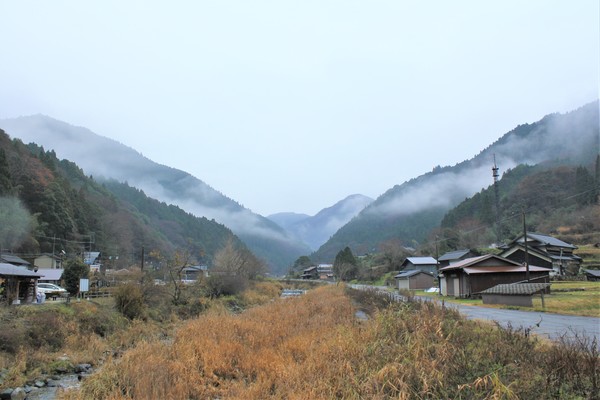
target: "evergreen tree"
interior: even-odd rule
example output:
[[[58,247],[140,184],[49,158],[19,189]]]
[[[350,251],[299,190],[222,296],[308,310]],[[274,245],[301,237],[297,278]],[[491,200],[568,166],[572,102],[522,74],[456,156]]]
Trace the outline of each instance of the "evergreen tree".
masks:
[[[88,278],[89,274],[89,266],[85,264],[79,259],[71,259],[67,261],[63,274],[61,278],[64,282],[65,287],[71,295],[76,295],[79,291],[79,282],[81,278]]]
[[[351,249],[348,247],[346,247],[336,255],[333,267],[333,270],[338,279],[345,281],[355,279],[358,273],[358,267],[356,259],[352,253]]]
[[[10,169],[7,160],[5,150],[0,148],[0,196],[5,196],[11,193],[12,189]]]

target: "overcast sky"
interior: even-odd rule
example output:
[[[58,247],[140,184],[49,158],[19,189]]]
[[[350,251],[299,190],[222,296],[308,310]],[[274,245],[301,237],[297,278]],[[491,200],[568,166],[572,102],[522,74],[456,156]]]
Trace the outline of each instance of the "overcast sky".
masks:
[[[187,171],[250,209],[263,215],[285,211],[313,214],[351,194],[359,193],[375,198],[393,186],[431,170],[436,165],[453,165],[474,155],[520,123],[535,122],[547,114],[572,110],[599,97],[600,15],[598,0],[391,1],[248,1],[54,1],[0,0],[0,118],[41,113],[120,141],[156,162]]]

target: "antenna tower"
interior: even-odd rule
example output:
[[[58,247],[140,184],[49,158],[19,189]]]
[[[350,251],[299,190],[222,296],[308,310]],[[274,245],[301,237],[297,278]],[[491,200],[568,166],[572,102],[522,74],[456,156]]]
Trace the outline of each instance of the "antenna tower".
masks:
[[[496,158],[493,154],[494,164],[492,168],[494,185],[495,203],[495,227],[497,242],[499,245],[501,241],[500,237],[501,235],[500,228],[500,219],[499,196],[498,182],[499,178],[499,169],[496,164]]]

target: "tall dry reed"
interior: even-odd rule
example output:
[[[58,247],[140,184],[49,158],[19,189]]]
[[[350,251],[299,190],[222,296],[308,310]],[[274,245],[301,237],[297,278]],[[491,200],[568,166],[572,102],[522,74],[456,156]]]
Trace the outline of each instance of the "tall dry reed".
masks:
[[[557,366],[564,355],[514,329],[500,329],[465,320],[456,313],[431,304],[389,304],[366,322],[357,321],[352,304],[341,286],[314,289],[301,298],[278,300],[238,315],[215,311],[190,322],[178,331],[172,343],[150,340],[144,341],[118,359],[104,366],[100,372],[86,380],[80,392],[70,394],[68,398],[103,399],[386,399],[462,398],[467,399],[555,398],[568,397],[593,398],[597,377],[597,355],[583,347],[568,353],[569,361],[582,364],[581,376],[554,374],[546,362],[553,357]],[[557,376],[569,381],[553,386]]]

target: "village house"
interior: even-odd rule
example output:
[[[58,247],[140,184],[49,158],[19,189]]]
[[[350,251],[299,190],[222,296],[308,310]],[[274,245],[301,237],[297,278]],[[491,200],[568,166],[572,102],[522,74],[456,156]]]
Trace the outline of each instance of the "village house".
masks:
[[[440,281],[440,291],[443,296],[468,297],[500,284],[506,284],[526,281],[526,267],[521,263],[502,257],[495,255],[490,254],[466,259],[440,269],[439,279]],[[530,265],[529,270],[530,281],[538,283],[548,283],[551,276],[549,276],[551,269],[547,268]]]
[[[52,254],[46,253],[35,258],[33,264],[41,269],[62,269],[62,258]]]
[[[438,264],[435,258],[431,257],[408,257],[402,264],[400,269],[403,271],[414,270],[418,270],[428,272],[435,274],[437,273]]]
[[[401,290],[403,289],[414,290],[428,289],[434,286],[434,274],[429,272],[418,270],[408,270],[400,273],[394,277],[397,281],[398,289]]]
[[[582,259],[572,253],[578,248],[576,246],[550,236],[537,233],[531,233],[527,232],[527,257],[529,265],[534,265],[551,269],[551,275],[578,275]],[[500,256],[520,263],[524,263],[526,258],[525,243],[525,235],[521,235],[508,244],[501,247],[502,251]]]
[[[301,277],[301,279],[320,280],[334,280],[333,265],[331,264],[318,264],[320,265],[310,267],[303,270]]]
[[[317,266],[317,270],[318,276],[320,280],[332,280],[334,279],[333,266],[332,264],[320,264],[318,265]]]
[[[204,265],[199,265],[197,266],[192,266],[186,267],[182,269],[182,276],[181,278],[184,283],[190,283],[195,282],[201,277],[208,277],[208,266]]]
[[[462,249],[460,250],[456,250],[448,252],[444,254],[438,258],[440,268],[442,268],[462,260],[469,258],[480,256],[481,254],[473,250],[467,249]]]
[[[304,269],[302,275],[301,274],[301,279],[314,280],[319,279],[319,276],[317,266],[311,266],[311,267]]]

